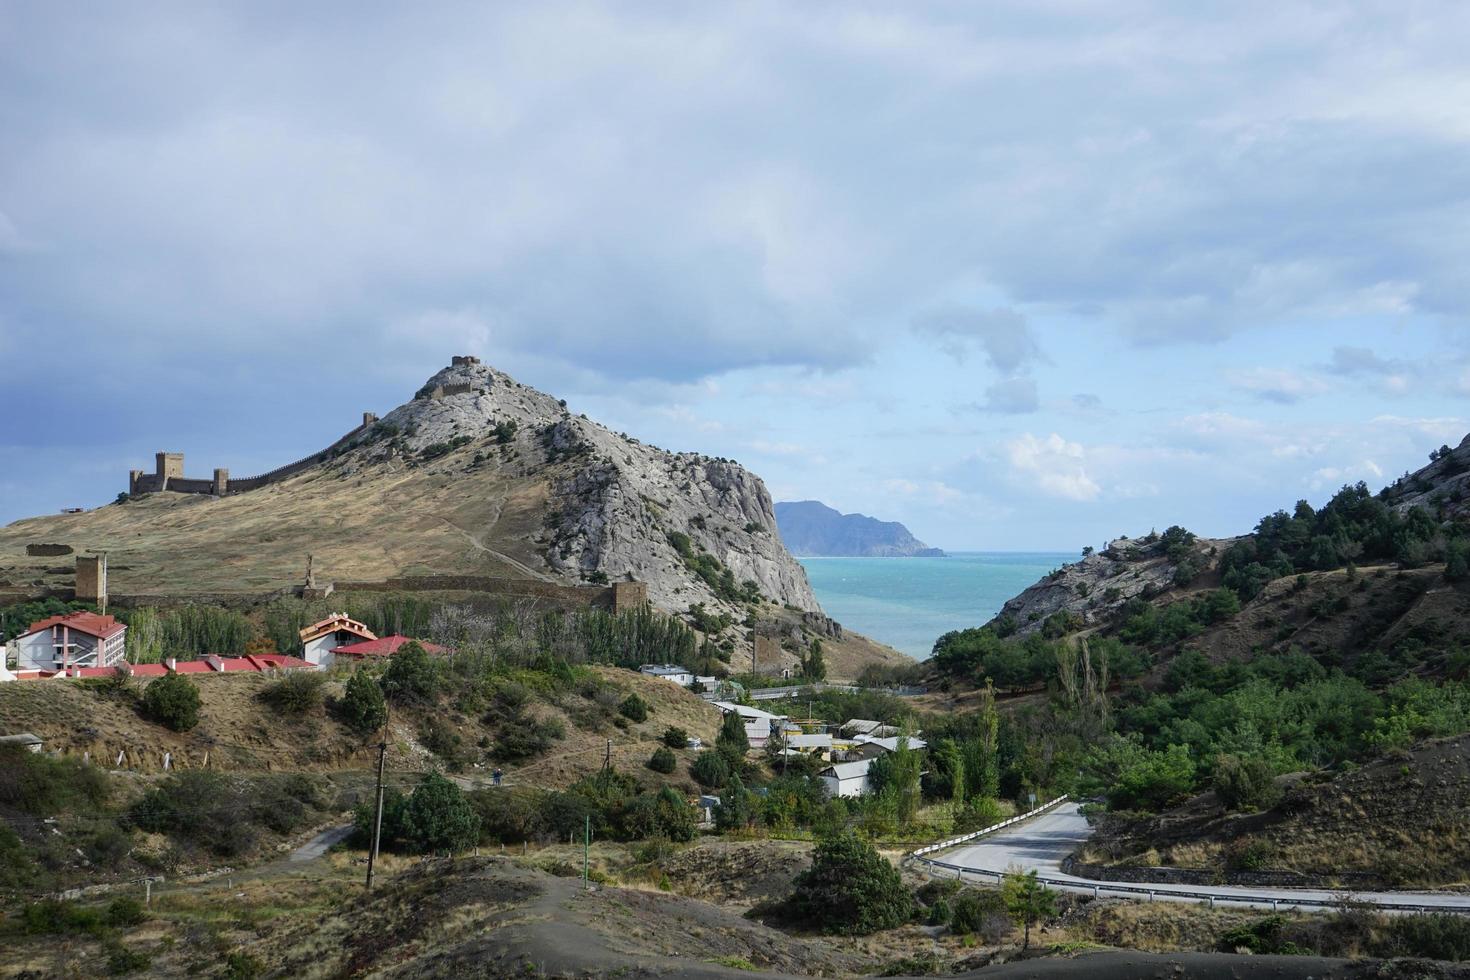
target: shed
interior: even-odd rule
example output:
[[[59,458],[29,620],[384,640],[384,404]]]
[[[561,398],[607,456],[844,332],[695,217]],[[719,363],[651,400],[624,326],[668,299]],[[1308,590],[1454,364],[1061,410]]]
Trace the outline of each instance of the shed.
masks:
[[[833,764],[823,769],[819,774],[829,795],[834,798],[843,797],[854,797],[866,794],[869,789],[869,776],[870,758],[859,761]]]

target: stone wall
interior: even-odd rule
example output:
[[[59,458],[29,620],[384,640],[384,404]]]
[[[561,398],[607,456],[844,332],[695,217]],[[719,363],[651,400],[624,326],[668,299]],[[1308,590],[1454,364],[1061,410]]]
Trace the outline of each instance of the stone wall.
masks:
[[[529,579],[467,575],[438,575],[397,577],[375,582],[353,581],[338,581],[333,584],[338,592],[355,591],[391,592],[442,591],[480,592],[511,597],[536,598],[583,606],[595,606],[619,612],[618,586],[641,586],[641,594],[646,602],[646,585],[642,583],[619,583],[613,586],[569,586]],[[623,601],[628,602],[639,593],[639,588],[629,589],[623,590]]]
[[[26,544],[26,555],[33,557],[52,557],[68,555],[73,553],[73,547],[62,544],[37,544]]]

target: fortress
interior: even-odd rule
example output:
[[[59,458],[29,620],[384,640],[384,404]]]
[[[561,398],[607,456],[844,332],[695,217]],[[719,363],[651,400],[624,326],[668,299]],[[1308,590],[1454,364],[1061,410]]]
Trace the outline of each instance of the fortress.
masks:
[[[156,453],[155,472],[151,474],[136,469],[130,471],[128,493],[134,495],[165,491],[221,496],[244,492],[284,480],[326,459],[368,430],[378,419],[374,413],[364,411],[361,424],[321,451],[258,476],[231,478],[228,468],[215,468],[211,479],[191,478],[184,475],[184,454],[162,452]]]

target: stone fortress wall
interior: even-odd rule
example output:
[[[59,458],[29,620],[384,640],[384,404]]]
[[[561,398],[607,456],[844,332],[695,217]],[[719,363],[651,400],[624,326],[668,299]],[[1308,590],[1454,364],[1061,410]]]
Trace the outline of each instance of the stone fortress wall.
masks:
[[[156,453],[155,472],[150,474],[142,470],[131,470],[129,476],[129,494],[134,495],[164,491],[221,496],[253,490],[288,478],[322,461],[367,431],[378,419],[374,413],[364,411],[362,423],[324,449],[261,475],[242,478],[231,478],[228,468],[216,468],[211,479],[189,478],[184,475],[184,457],[182,453]]]

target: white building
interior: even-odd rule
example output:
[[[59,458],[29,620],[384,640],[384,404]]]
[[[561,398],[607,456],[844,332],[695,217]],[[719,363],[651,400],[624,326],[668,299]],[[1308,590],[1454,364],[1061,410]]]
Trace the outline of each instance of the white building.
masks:
[[[843,797],[854,797],[866,794],[869,789],[869,769],[872,759],[866,759],[854,762],[837,763],[824,768],[819,774],[829,795],[834,798]]]
[[[321,669],[329,668],[335,661],[335,650],[339,647],[377,639],[376,635],[361,623],[350,619],[345,613],[336,613],[323,620],[301,630],[299,634],[303,649],[302,659]]]
[[[767,743],[774,728],[785,722],[786,717],[734,702],[717,700],[709,702],[724,714],[737,713],[745,723],[746,736],[752,748],[763,748]]]
[[[686,668],[677,665],[665,664],[648,664],[639,667],[639,672],[647,675],[661,678],[672,682],[684,687],[688,687],[694,682],[694,674]]]
[[[16,639],[17,670],[61,671],[71,668],[114,666],[124,659],[126,626],[112,617],[80,611],[51,617],[31,624],[27,632]]]

